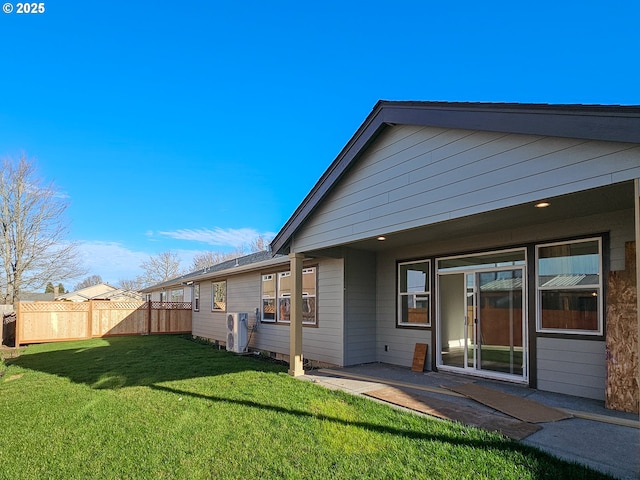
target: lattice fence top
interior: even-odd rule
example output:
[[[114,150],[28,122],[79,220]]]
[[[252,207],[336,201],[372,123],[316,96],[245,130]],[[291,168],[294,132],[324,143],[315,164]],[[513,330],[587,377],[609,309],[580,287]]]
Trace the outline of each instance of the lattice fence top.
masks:
[[[146,308],[147,304],[146,302],[135,302],[113,301],[92,301],[92,309],[105,310],[121,309],[124,310],[135,310],[141,308]]]
[[[26,312],[84,312],[88,311],[90,306],[88,302],[60,302],[53,301],[49,302],[21,302],[19,305],[19,311]]]
[[[155,310],[162,310],[166,309],[179,310],[191,310],[192,306],[191,302],[151,302],[152,304],[151,308]]]

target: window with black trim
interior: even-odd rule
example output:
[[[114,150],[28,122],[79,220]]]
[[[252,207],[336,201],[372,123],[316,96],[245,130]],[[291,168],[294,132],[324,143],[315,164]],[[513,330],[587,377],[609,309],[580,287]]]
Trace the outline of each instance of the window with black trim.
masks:
[[[537,278],[537,331],[542,332],[573,334],[598,335],[603,333],[602,296],[602,243],[600,237],[582,240],[555,243],[536,246]]]
[[[420,261],[398,263],[398,313],[397,324],[400,326],[431,326],[430,313],[430,260],[422,260]]]

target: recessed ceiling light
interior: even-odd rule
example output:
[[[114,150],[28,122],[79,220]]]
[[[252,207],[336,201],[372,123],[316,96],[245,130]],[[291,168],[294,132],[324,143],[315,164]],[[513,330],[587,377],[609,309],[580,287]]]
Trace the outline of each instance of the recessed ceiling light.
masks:
[[[536,204],[535,205],[536,208],[545,208],[550,206],[550,204],[549,202],[541,201],[543,202],[539,202]]]
[[[377,239],[379,241],[385,241],[386,239],[386,237],[384,236],[378,236]]]

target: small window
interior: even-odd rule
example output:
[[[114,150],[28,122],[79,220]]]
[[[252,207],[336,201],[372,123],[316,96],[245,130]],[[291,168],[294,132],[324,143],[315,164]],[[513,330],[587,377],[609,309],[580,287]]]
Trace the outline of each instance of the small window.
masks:
[[[226,281],[220,281],[218,282],[212,282],[212,311],[226,311]]]
[[[180,288],[182,289],[173,289],[171,292],[171,302],[183,302],[184,300],[184,289]]]
[[[400,263],[398,266],[398,315],[397,324],[403,326],[430,326],[430,262],[427,260],[423,261]]]
[[[303,303],[302,307],[303,311],[303,324],[316,325],[316,267],[304,268],[302,274],[302,291]]]
[[[290,323],[292,280],[291,271],[262,275],[262,322],[277,322]],[[315,325],[317,321],[316,298],[317,298],[316,275],[316,267],[303,268],[302,275],[302,304],[303,316],[302,323],[305,325]]]
[[[200,285],[201,284],[197,283],[193,285],[193,307],[194,311],[199,311],[200,305]]]
[[[291,292],[291,276],[290,272],[280,272],[278,275],[278,321],[285,322],[290,322]]]
[[[598,335],[602,333],[602,260],[600,239],[590,239],[579,241],[549,244],[537,246],[537,307],[538,319],[537,323],[538,331],[543,332]]]
[[[276,322],[276,289],[275,274],[262,275],[262,321],[267,322]]]

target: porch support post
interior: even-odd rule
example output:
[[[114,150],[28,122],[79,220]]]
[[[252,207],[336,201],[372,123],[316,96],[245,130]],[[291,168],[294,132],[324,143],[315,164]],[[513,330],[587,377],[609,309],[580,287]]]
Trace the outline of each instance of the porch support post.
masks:
[[[636,347],[636,357],[638,364],[636,367],[637,376],[636,381],[638,386],[640,386],[640,179],[636,178],[634,181],[634,194],[635,232],[635,237],[636,259],[635,265],[636,269],[636,284],[637,308],[636,312],[638,327],[638,341]],[[638,410],[640,414],[640,405]]]
[[[289,358],[290,367],[288,373],[293,377],[304,375],[302,348],[302,323],[303,319],[302,298],[302,275],[304,254],[290,253],[291,290],[290,321],[290,343]]]

